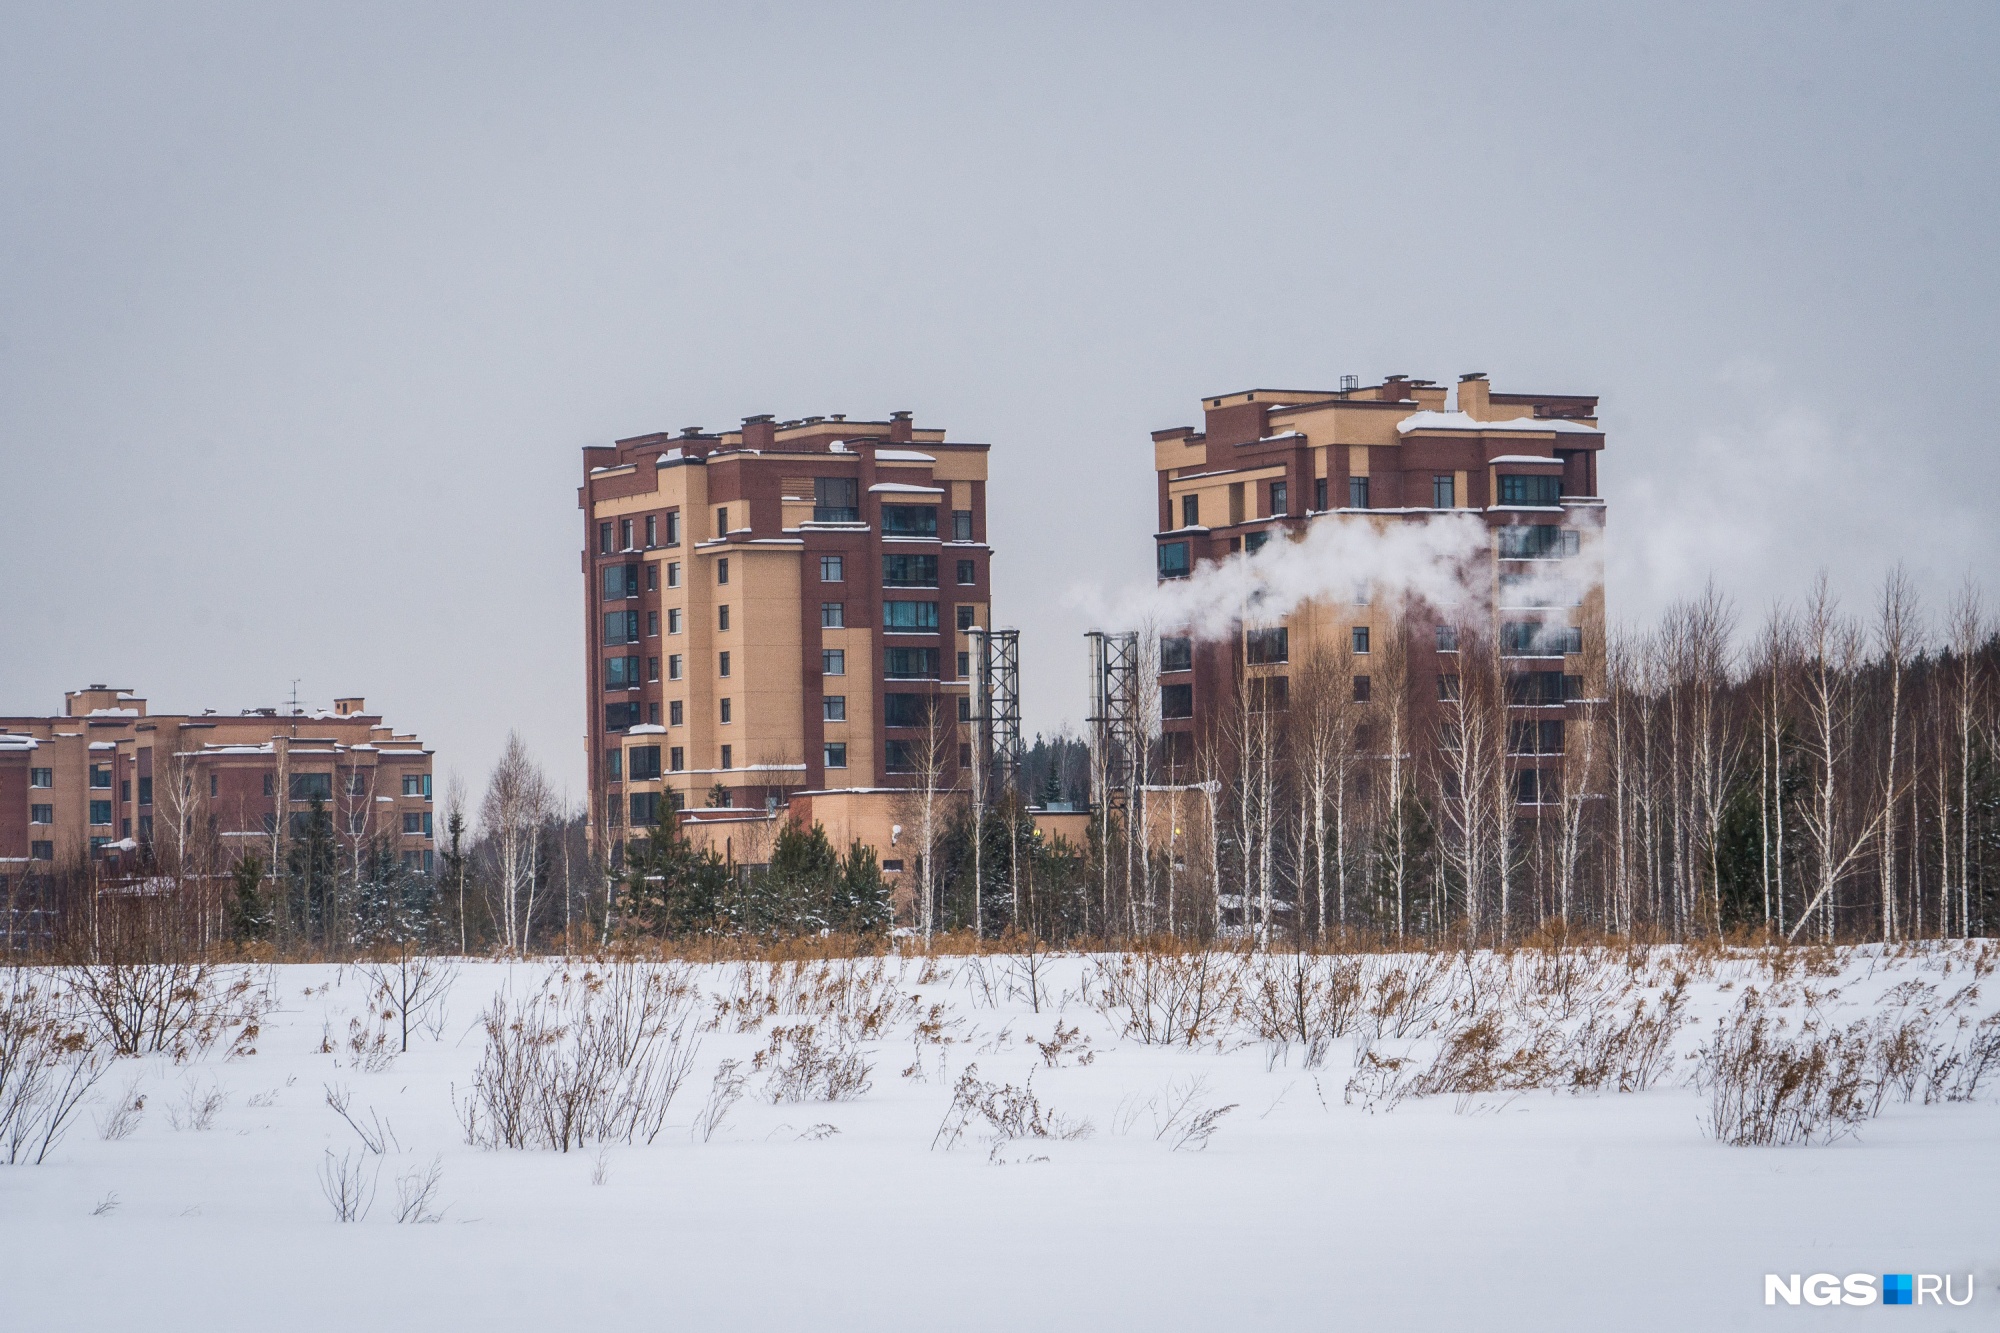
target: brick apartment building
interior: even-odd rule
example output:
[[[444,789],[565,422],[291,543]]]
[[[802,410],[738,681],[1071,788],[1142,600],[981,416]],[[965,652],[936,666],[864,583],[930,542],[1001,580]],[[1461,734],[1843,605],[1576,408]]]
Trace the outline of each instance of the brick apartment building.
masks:
[[[1523,807],[1547,803],[1560,790],[1564,724],[1578,721],[1577,699],[1601,694],[1603,598],[1599,553],[1605,503],[1598,496],[1598,455],[1604,444],[1594,396],[1494,393],[1484,374],[1462,376],[1450,408],[1446,386],[1399,376],[1365,388],[1348,381],[1340,391],[1243,391],[1204,399],[1204,425],[1153,432],[1158,507],[1157,566],[1161,580],[1185,577],[1202,561],[1219,561],[1316,524],[1421,524],[1445,512],[1476,513],[1492,533],[1490,555],[1471,576],[1474,626],[1503,657],[1514,791]],[[1462,611],[1449,623],[1431,607],[1359,604],[1344,598],[1310,602],[1280,620],[1245,625],[1234,639],[1214,642],[1169,637],[1162,641],[1159,683],[1168,764],[1187,770],[1201,735],[1241,700],[1239,687],[1283,707],[1287,676],[1315,646],[1338,645],[1352,665],[1356,702],[1380,692],[1383,637],[1399,613],[1425,622],[1403,626],[1413,736],[1433,736],[1439,707],[1458,696]]]
[[[986,521],[987,445],[952,441],[897,412],[886,422],[749,417],[738,431],[643,435],[584,450],[583,517],[591,830],[619,858],[627,828],[651,827],[663,806],[683,812],[682,823],[738,861],[752,861],[778,810],[823,823],[838,846],[854,838],[874,847],[887,872],[902,869],[896,802],[926,770],[939,785],[958,785],[965,755],[972,649],[965,630],[988,624],[990,557]]]
[[[255,709],[236,714],[155,714],[129,690],[96,685],[67,693],[62,716],[0,716],[0,877],[31,875],[39,868],[88,856],[127,870],[144,865],[147,848],[171,846],[178,830],[211,829],[225,844],[255,850],[271,837],[281,817],[301,818],[318,795],[342,837],[389,838],[410,866],[428,870],[433,865],[432,756],[413,735],[395,733],[357,697],[337,700],[331,713]]]

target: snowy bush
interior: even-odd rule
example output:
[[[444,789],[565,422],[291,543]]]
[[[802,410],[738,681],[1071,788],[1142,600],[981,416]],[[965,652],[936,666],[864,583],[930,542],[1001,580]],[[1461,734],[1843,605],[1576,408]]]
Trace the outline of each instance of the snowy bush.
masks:
[[[5,981],[0,983],[0,1154],[7,1163],[41,1163],[66,1132],[82,1100],[108,1067],[106,1055],[93,1043],[88,1028],[78,1020],[63,993],[23,969],[8,969]]]
[[[976,1121],[985,1122],[991,1154],[996,1154],[1008,1143],[1026,1138],[1072,1140],[1087,1138],[1093,1130],[1089,1120],[1073,1121],[1042,1104],[1032,1090],[1032,1072],[1023,1087],[980,1080],[976,1064],[967,1067],[956,1084],[952,1101],[932,1141],[932,1149],[952,1150]]]
[[[862,1057],[842,1028],[834,1025],[823,1037],[817,1024],[808,1023],[773,1029],[769,1045],[753,1057],[752,1069],[768,1073],[764,1094],[774,1103],[849,1100],[869,1090],[872,1065]]]
[[[247,969],[221,967],[201,962],[112,962],[68,966],[59,971],[61,982],[92,1029],[93,1037],[120,1056],[162,1052],[184,1061],[202,1053],[233,1030],[235,1048],[247,1051],[269,1000]]]
[[[693,988],[686,968],[619,962],[550,977],[539,990],[523,999],[502,991],[480,1018],[487,1042],[460,1117],[468,1142],[479,1146],[571,1150],[592,1141],[652,1142],[662,1128],[667,1110],[693,1062],[699,1044],[693,1037]]]

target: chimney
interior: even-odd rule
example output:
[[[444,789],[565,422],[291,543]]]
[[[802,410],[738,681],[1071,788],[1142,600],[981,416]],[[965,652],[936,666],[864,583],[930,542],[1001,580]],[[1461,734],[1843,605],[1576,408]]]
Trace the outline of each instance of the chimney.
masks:
[[[365,701],[363,697],[352,697],[336,698],[335,703],[335,712],[337,716],[345,717],[360,714],[365,711]]]
[[[742,444],[747,449],[769,449],[775,446],[775,420],[773,414],[762,414],[744,418],[742,425]]]
[[[890,442],[910,442],[913,438],[912,411],[896,411],[891,414],[890,429]]]
[[[1460,376],[1457,391],[1457,410],[1477,420],[1490,420],[1490,385],[1484,372],[1471,372]]]

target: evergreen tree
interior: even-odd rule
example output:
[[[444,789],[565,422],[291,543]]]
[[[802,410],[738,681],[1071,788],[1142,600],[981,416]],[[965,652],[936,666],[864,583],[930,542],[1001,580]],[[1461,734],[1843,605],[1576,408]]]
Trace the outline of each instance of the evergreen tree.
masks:
[[[858,934],[872,934],[888,929],[893,922],[893,891],[882,874],[874,850],[855,839],[840,866],[839,897],[835,924],[836,928]]]
[[[293,830],[293,837],[286,850],[286,870],[291,895],[297,910],[303,913],[308,936],[326,943],[336,905],[335,899],[338,849],[331,822],[322,797],[315,795],[302,825]]]
[[[372,948],[415,946],[427,941],[434,923],[435,889],[430,877],[403,863],[392,839],[378,837],[365,852],[355,908],[355,943]]]
[[[627,867],[620,893],[620,915],[627,928],[667,936],[713,931],[722,926],[733,871],[713,849],[696,850],[680,829],[672,812],[663,810],[661,820],[645,838],[629,840],[626,850]]]
[[[753,929],[791,931],[839,928],[845,921],[841,859],[831,846],[821,825],[816,822],[808,830],[789,822],[779,831],[768,866],[757,876],[764,881],[758,912],[764,919],[749,927]]]
[[[230,934],[239,943],[268,938],[272,923],[263,888],[265,871],[264,862],[257,855],[246,853],[231,868],[233,890],[229,911]]]

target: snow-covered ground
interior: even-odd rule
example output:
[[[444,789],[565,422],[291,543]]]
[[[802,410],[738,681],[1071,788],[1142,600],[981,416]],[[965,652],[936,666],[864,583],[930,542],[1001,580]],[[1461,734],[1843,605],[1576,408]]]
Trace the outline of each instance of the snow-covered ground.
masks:
[[[1538,1090],[1394,1097],[1355,1073],[1364,1037],[1381,1024],[1363,1012],[1312,1068],[1305,1046],[1260,1040],[1246,996],[1190,1046],[1143,1043],[1106,991],[1119,960],[1047,956],[1038,1013],[1018,959],[890,959],[772,978],[767,965],[712,965],[672,974],[697,988],[680,1003],[698,1050],[655,1138],[564,1152],[469,1146],[462,1118],[487,1041],[479,1016],[504,988],[518,1000],[561,964],[468,962],[404,1055],[371,1052],[383,1022],[357,969],[291,965],[254,971],[271,1000],[249,1054],[120,1059],[45,1164],[0,1166],[0,1328],[19,1329],[683,1328],[688,1329],[1715,1329],[1870,1324],[1879,1309],[1766,1307],[1764,1274],[1919,1272],[1977,1276],[1974,1304],[1887,1316],[1937,1329],[2000,1327],[2000,1086],[1967,1103],[1886,1097],[1879,1114],[1828,1145],[1732,1148],[1704,1132],[1709,1097],[1690,1083],[1698,1049],[1749,988],[1774,993],[1767,962],[1658,954],[1634,967],[1620,954],[1553,981],[1528,956],[1447,961],[1436,1023],[1476,985],[1538,995],[1520,1014],[1659,1002],[1683,969],[1687,1020],[1645,1092]],[[1976,979],[1972,949],[1859,951],[1778,981],[1775,1001],[1840,1025],[1910,1008],[1917,990],[1975,1020],[1996,1007],[1962,990]],[[773,1102],[772,1030],[804,1024],[867,1067],[867,1089],[848,1100]],[[973,1065],[987,1101],[1085,1136],[1007,1139],[953,1098]],[[338,1224],[321,1183],[329,1154],[376,1174],[373,1207],[359,1223]],[[396,1180],[438,1165],[437,1224],[398,1225]],[[744,1092],[705,1140],[695,1130],[722,1061],[737,1060]],[[1375,1059],[1426,1068],[1438,1042],[1412,1026],[1368,1045]],[[135,1082],[146,1107],[124,1138],[101,1129]],[[327,1102],[331,1087],[365,1128],[390,1127],[380,1158]],[[1201,1112],[1226,1107],[1205,1143],[1183,1137]],[[1374,987],[1395,960],[1371,959],[1363,980]],[[190,1123],[220,1094],[208,1129]]]

